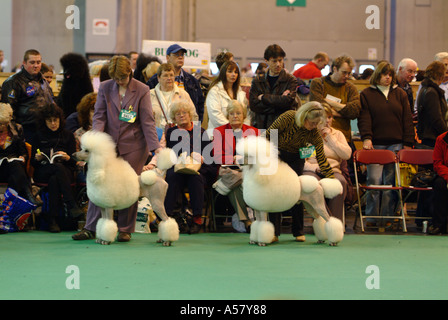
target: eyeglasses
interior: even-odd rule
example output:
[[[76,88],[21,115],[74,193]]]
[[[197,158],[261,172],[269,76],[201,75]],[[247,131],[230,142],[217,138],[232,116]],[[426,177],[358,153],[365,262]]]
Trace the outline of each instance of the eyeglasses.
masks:
[[[407,73],[415,75],[418,73],[416,72],[418,71],[409,69],[405,71],[407,71]]]
[[[186,111],[178,111],[180,112],[176,112],[175,115],[176,116],[181,116],[186,115],[189,113]]]
[[[129,77],[129,75],[127,75],[121,78],[114,78],[114,81],[118,82],[122,82],[128,79]]]

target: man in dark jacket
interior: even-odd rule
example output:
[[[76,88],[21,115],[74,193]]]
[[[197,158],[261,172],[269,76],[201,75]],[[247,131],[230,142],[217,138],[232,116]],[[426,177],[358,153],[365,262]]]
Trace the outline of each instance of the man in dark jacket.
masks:
[[[184,64],[185,54],[188,51],[177,44],[174,44],[167,48],[166,56],[167,62],[173,64],[175,69],[175,80],[178,86],[178,87],[182,88],[187,91],[195,106],[200,121],[202,122],[203,118],[204,110],[204,105],[205,99],[202,90],[198,81],[194,76],[184,71],[182,68]],[[158,83],[157,74],[153,75],[146,84],[151,88],[149,89],[154,89]]]
[[[11,76],[3,83],[2,90],[2,102],[10,104],[14,112],[15,121],[23,126],[25,140],[30,141],[35,132],[35,116],[39,107],[53,102],[50,86],[42,76],[41,71],[42,60],[40,53],[36,50],[26,50],[21,71]]]
[[[280,46],[274,44],[267,47],[264,54],[264,58],[268,66],[266,74],[257,76],[252,82],[249,99],[249,106],[252,113],[251,125],[259,129],[268,129],[278,116],[289,110],[295,110],[299,107],[296,100],[297,80],[294,76],[288,73],[284,69],[284,59],[286,55]]]

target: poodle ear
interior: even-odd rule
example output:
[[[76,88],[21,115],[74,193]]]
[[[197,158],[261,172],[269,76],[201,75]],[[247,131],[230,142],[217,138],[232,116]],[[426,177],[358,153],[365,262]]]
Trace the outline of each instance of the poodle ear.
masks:
[[[319,181],[324,191],[325,198],[330,199],[332,199],[337,196],[343,193],[343,187],[340,181],[335,178],[324,178]]]
[[[157,167],[162,170],[167,170],[174,166],[177,162],[177,157],[175,153],[172,149],[168,148],[164,148],[158,153],[157,158]]]

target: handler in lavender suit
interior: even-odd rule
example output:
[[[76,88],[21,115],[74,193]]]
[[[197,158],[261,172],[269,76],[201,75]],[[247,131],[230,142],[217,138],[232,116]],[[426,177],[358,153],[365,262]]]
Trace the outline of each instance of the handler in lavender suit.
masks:
[[[131,66],[129,60],[123,56],[115,56],[110,60],[109,73],[111,79],[102,83],[99,89],[93,117],[92,130],[105,132],[111,135],[117,146],[118,155],[130,163],[133,168],[139,176],[151,151],[158,153],[160,149],[151,103],[149,87],[133,78]],[[138,202],[129,208],[118,211],[117,225],[119,230],[118,241],[125,242],[130,240],[135,228]],[[101,216],[101,210],[90,202],[88,208],[86,225],[82,231],[72,236],[73,240],[81,240],[94,239],[97,222]]]

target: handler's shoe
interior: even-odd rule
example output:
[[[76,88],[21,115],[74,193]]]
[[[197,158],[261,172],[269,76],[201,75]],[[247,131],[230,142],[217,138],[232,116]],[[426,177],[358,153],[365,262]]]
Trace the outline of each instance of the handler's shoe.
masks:
[[[126,232],[119,232],[117,241],[120,242],[129,242],[131,239],[131,234]]]
[[[81,231],[76,234],[72,235],[72,239],[75,240],[84,240],[95,239],[95,233],[94,231],[90,231],[84,228]]]
[[[295,237],[295,241],[300,242],[305,242],[306,240],[306,239],[305,235],[303,235]]]

